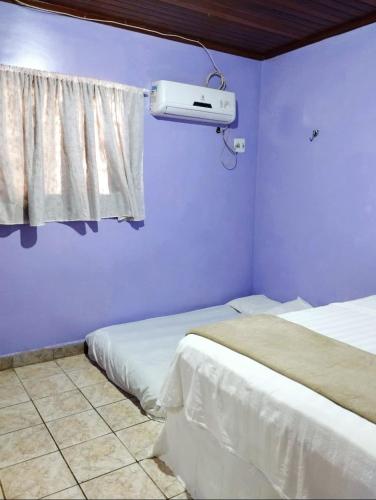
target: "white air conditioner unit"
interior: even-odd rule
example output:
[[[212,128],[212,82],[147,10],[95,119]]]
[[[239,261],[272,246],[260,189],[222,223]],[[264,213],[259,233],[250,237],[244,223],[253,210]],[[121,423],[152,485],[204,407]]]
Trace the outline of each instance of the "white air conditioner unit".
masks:
[[[235,93],[227,91],[175,82],[163,80],[152,83],[152,89],[150,99],[151,115],[168,118],[184,119],[194,121],[210,122],[216,124],[230,124],[235,120],[236,114],[236,100]]]

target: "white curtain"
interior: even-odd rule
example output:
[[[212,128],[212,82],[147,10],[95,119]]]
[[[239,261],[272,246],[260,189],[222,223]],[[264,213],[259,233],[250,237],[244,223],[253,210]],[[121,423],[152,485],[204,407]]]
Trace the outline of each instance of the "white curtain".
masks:
[[[143,127],[144,101],[142,89],[101,81],[0,65],[0,224],[17,224],[28,223],[36,227],[50,221],[96,220],[112,217],[140,220],[144,219],[143,184]]]

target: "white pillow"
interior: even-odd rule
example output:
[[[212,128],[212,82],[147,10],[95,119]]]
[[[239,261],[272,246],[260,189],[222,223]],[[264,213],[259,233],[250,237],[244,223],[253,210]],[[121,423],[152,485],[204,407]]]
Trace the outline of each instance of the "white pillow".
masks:
[[[299,297],[297,299],[290,301],[286,302],[271,308],[266,311],[267,314],[278,315],[312,308],[310,304]]]
[[[371,295],[369,296],[368,296],[353,300],[349,301],[342,302],[343,305],[350,306],[355,306],[373,310],[376,311],[376,295]]]
[[[267,310],[280,305],[281,303],[277,301],[273,300],[269,298],[264,295],[253,295],[235,299],[226,304],[230,306],[237,311],[241,313],[248,314],[259,314],[267,311]]]

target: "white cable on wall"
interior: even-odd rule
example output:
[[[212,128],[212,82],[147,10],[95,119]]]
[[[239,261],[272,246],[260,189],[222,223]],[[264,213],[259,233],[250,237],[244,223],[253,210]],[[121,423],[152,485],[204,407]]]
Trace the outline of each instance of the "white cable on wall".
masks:
[[[227,126],[221,130],[223,142],[224,143],[222,151],[221,159],[221,163],[223,167],[227,170],[234,170],[237,166],[238,156],[238,152],[233,149],[229,144],[226,138],[226,133],[229,128],[229,126]],[[233,157],[233,163],[234,164],[230,165],[224,162],[223,158],[223,154],[225,149],[227,149]]]
[[[219,68],[209,50],[201,41],[180,35],[179,34],[167,33],[152,29],[139,26],[124,22],[81,16],[64,12],[60,12],[45,8],[35,6],[21,0],[14,0],[16,4],[35,10],[52,14],[88,21],[104,23],[105,24],[116,25],[129,28],[134,29],[148,33],[155,34],[163,37],[179,39],[196,44],[204,50],[213,65],[214,71],[207,76],[206,83],[207,88],[211,79],[216,76],[220,79],[220,85],[219,90],[226,90],[227,83],[223,73]],[[221,162],[224,168],[231,170],[235,169],[237,165],[237,152],[234,151],[228,143],[225,136],[228,127],[225,127],[221,132],[224,146],[234,157],[234,162],[231,166],[224,163],[223,158],[221,158]],[[146,94],[146,89],[144,89],[144,93]]]
[[[50,9],[35,6],[21,0],[13,0],[19,5],[43,12],[61,15],[82,20],[97,22],[131,28],[165,37],[179,39],[197,44],[205,51],[211,62],[215,71],[208,76],[207,85],[208,86],[209,81],[215,74],[221,78],[221,85],[220,89],[224,89],[226,86],[226,82],[223,74],[218,67],[214,59],[209,50],[201,41],[180,35],[179,34],[167,33],[152,29],[139,26],[124,22],[107,20],[105,19],[93,18],[62,12],[55,11]]]

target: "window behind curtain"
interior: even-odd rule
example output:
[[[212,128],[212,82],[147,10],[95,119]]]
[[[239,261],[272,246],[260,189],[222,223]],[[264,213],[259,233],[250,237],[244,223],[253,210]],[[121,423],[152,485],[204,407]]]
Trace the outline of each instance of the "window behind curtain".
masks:
[[[0,224],[17,224],[28,223],[36,227],[50,221],[95,220],[108,217],[127,218],[133,220],[142,220],[144,216],[143,185],[143,120],[144,106],[142,89],[101,81],[10,67],[0,66]]]

